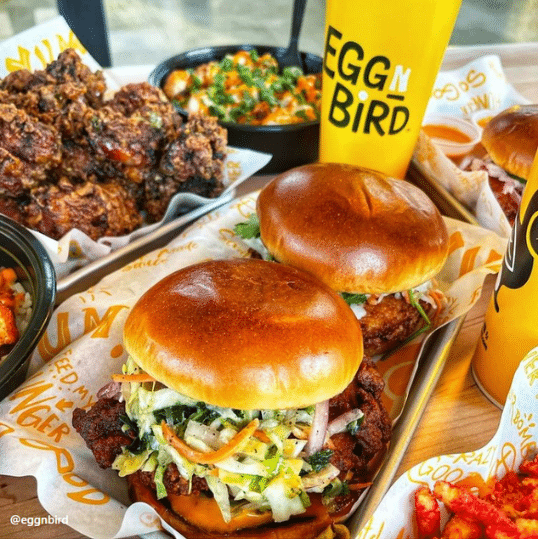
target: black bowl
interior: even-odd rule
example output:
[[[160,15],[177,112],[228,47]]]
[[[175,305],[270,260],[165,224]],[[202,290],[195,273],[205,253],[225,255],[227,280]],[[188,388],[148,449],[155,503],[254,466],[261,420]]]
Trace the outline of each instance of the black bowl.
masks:
[[[319,121],[313,121],[296,124],[282,125],[247,125],[228,122],[219,122],[228,130],[228,144],[232,146],[249,149],[272,154],[272,160],[258,173],[279,173],[294,167],[316,161],[319,153]],[[278,58],[286,49],[282,47],[277,47],[261,45],[237,45],[229,46],[225,45],[192,49],[163,61],[152,72],[149,77],[149,81],[152,85],[162,88],[168,74],[176,69],[182,69],[193,68],[199,65],[213,60],[221,61],[227,53],[233,54],[240,50],[250,50],[255,49],[261,54],[269,53]],[[313,54],[300,52],[303,63],[303,69],[306,74],[320,73],[322,68],[322,58]],[[177,107],[178,111],[186,118],[187,113],[184,109]]]
[[[10,219],[0,215],[0,266],[14,268],[20,282],[32,298],[32,311],[27,328],[22,333],[20,338],[6,358],[0,361],[0,400],[22,383],[27,373],[31,355],[46,327],[49,321],[55,304],[56,288],[56,281],[54,267],[46,251],[42,245],[27,229]]]

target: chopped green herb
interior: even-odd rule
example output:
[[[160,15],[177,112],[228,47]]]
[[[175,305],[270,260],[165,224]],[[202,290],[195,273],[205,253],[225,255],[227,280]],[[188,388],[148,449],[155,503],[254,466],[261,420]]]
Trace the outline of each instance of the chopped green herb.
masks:
[[[253,62],[257,62],[259,60],[259,56],[257,51],[255,49],[251,49],[249,52],[250,57]]]
[[[277,60],[269,54],[259,54],[255,49],[248,51],[251,61],[246,65],[242,63],[245,57],[245,51],[240,51],[235,55],[228,55],[218,62],[203,64],[211,67],[202,75],[195,75],[202,72],[198,69],[188,69],[183,72],[189,74],[189,84],[181,94],[168,96],[178,107],[190,109],[196,102],[199,108],[223,121],[259,124],[286,123],[296,123],[310,120],[314,115],[308,112],[304,114],[299,110],[309,106],[319,118],[319,104],[322,93],[313,91],[316,84],[319,89],[320,73],[301,82],[301,88],[306,85],[310,90],[299,90],[298,78],[304,74],[299,67],[285,67],[279,75]],[[258,103],[264,103],[264,107],[257,107]],[[256,108],[256,114],[251,113]]]
[[[215,116],[220,119],[224,119],[226,115],[225,110],[221,107],[216,105],[212,105],[209,107],[209,111],[211,115]]]
[[[248,239],[257,238],[260,236],[260,227],[258,218],[257,214],[254,213],[250,215],[248,220],[244,222],[236,224],[234,228],[234,231],[236,234],[244,239]]]
[[[254,85],[254,78],[252,73],[248,67],[240,64],[237,64],[237,70],[240,78],[246,85],[250,87]]]
[[[151,112],[149,116],[149,122],[151,126],[155,129],[161,129],[163,126],[163,120],[161,116],[155,112]]]
[[[303,71],[298,67],[292,67],[285,67],[282,71],[282,77],[285,78],[295,81],[296,81],[298,77],[303,75]]]
[[[233,68],[233,60],[229,57],[228,56],[222,59],[219,65],[222,71],[227,72],[231,71]]]
[[[367,298],[366,294],[362,294],[352,293],[342,292],[341,294],[343,298],[349,305],[356,304],[362,304],[366,302]]]
[[[228,114],[230,120],[234,122],[237,122],[241,116],[245,115],[245,111],[240,107],[236,107],[232,109],[231,109]]]
[[[333,498],[333,497],[345,495],[349,493],[349,487],[346,481],[342,481],[338,479],[333,480],[330,484],[325,487],[322,494],[324,498]]]
[[[193,74],[192,76],[193,84],[193,90],[195,91],[201,88],[203,84],[202,79],[201,79],[197,76]]]
[[[297,99],[299,103],[303,105],[307,103],[307,100],[304,91],[294,94]]]
[[[181,405],[177,405],[164,408],[160,409],[153,412],[157,424],[160,424],[163,420],[170,425],[176,425],[184,423],[189,417],[195,413],[196,409],[192,407]]]
[[[333,454],[333,451],[329,449],[325,449],[317,452],[310,456],[307,460],[312,467],[315,472],[319,472],[328,465]]]
[[[263,87],[260,91],[260,99],[263,101],[267,102],[270,106],[274,106],[278,105],[278,102],[272,91],[268,88]]]
[[[100,131],[101,129],[101,123],[100,119],[96,116],[92,116],[91,120],[90,121],[92,126],[96,131]]]
[[[364,416],[363,416],[358,419],[349,423],[346,428],[347,431],[352,435],[356,435],[357,433],[360,429],[364,420]]]
[[[418,300],[416,300],[414,294],[413,290],[409,289],[408,292],[411,305],[417,309],[417,310],[425,321],[428,326],[430,326],[431,322],[429,318],[420,304]]]
[[[197,409],[195,413],[189,417],[189,420],[192,420],[207,424],[211,423],[216,418],[220,417],[218,412],[214,410],[209,409],[203,402],[197,402]]]

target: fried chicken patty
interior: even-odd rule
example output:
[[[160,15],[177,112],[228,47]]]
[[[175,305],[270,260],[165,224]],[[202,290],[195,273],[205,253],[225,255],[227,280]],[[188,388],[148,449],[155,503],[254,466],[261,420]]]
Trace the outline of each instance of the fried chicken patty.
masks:
[[[364,307],[366,314],[358,320],[362,329],[365,354],[371,355],[382,354],[398,345],[423,326],[425,322],[418,310],[401,296],[392,294],[384,297],[378,304],[365,302]],[[420,304],[429,317],[434,310],[431,304],[420,300]]]
[[[354,434],[342,433],[332,436],[330,448],[332,452],[331,463],[341,470],[341,478],[350,482],[363,483],[371,479],[372,462],[376,462],[383,453],[391,435],[391,422],[387,412],[381,401],[384,382],[375,365],[370,359],[365,357],[355,377],[344,391],[329,401],[329,422],[350,410],[360,408],[364,414],[360,429]],[[110,397],[105,394],[88,411],[78,408],[74,410],[72,423],[94,455],[100,467],[110,468],[116,457],[122,453],[124,446],[128,446],[135,440],[136,432],[122,430],[121,416],[125,416],[125,403],[118,400],[118,396]],[[168,493],[183,494],[204,492],[211,495],[205,479],[194,477],[192,482],[186,481],[179,473],[175,464],[170,463],[165,471],[164,482]],[[154,487],[154,472],[145,472],[140,470],[136,472],[143,484]]]

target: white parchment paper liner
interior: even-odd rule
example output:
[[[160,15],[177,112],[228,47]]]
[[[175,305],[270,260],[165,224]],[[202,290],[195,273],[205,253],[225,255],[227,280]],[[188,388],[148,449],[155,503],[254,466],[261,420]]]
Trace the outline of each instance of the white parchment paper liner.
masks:
[[[157,223],[141,227],[127,235],[115,237],[104,237],[95,241],[79,230],[74,229],[57,241],[38,232],[31,231],[44,245],[54,264],[57,276],[61,278],[77,268],[109,254],[143,235],[147,234],[176,217],[213,200],[208,198],[188,193],[179,193],[172,198],[163,219]],[[42,70],[64,50],[69,47],[74,48],[81,58],[82,62],[94,72],[102,69],[95,60],[82,45],[72,31],[63,17],[59,16],[47,22],[29,29],[0,43],[0,56],[3,60],[0,66],[0,79],[17,69]],[[271,155],[246,149],[229,147],[225,169],[224,185],[226,189],[219,197],[225,197],[229,191],[236,189],[238,185],[264,167],[271,160]],[[104,71],[108,90],[112,92],[118,89],[117,84]]]
[[[123,537],[159,529],[159,520],[145,504],[128,505],[125,480],[118,478],[115,471],[99,469],[81,437],[71,427],[72,410],[76,407],[87,407],[96,401],[96,391],[110,380],[110,374],[119,372],[126,357],[122,344],[123,325],[131,307],[149,287],[173,271],[190,264],[210,259],[247,256],[247,247],[233,232],[234,225],[244,220],[255,211],[256,193],[210,213],[195,223],[164,248],[152,252],[106,277],[95,286],[66,300],[55,312],[45,334],[32,358],[29,379],[0,404],[0,473],[14,476],[33,475],[37,478],[39,500],[51,515],[67,515],[69,525],[85,535],[97,538]],[[443,316],[445,322],[467,311],[478,298],[485,275],[497,271],[506,242],[490,231],[447,218],[451,241],[451,254],[440,276],[440,285],[450,298]]]
[[[473,452],[435,457],[413,467],[396,481],[383,499],[371,519],[359,534],[358,539],[374,538],[379,539],[393,539],[397,537],[417,537],[414,516],[414,492],[421,485],[433,486],[436,480],[456,481],[474,472],[479,473],[485,481],[492,476],[501,478],[510,470],[516,470],[524,459],[533,457],[537,450],[538,438],[538,424],[536,418],[538,391],[538,347],[529,352],[520,364],[513,379],[497,432],[487,445]]]
[[[439,114],[453,116],[474,121],[489,114],[493,115],[515,104],[529,103],[506,79],[500,59],[497,55],[486,55],[452,71],[443,71],[439,73],[425,114],[424,124],[428,123],[428,118]],[[464,172],[459,169],[429,138],[422,130],[415,148],[414,157],[437,181],[473,212],[480,224],[504,237],[509,237],[510,226],[489,185],[487,172],[483,171]]]

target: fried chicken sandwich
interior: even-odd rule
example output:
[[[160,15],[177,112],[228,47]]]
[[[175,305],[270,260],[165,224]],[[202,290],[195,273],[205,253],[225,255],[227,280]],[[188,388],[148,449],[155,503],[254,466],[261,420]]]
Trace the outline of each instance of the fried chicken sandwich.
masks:
[[[465,159],[459,166],[465,170],[483,170],[487,172],[489,184],[498,202],[511,225],[513,225],[521,200],[522,192],[538,147],[538,105],[534,104],[527,105],[516,105],[500,112],[492,118],[485,124],[482,134],[481,143],[486,153],[485,155],[472,155]]]
[[[124,327],[124,343],[129,356],[122,373],[100,392],[98,402],[88,411],[76,408],[72,421],[102,467],[112,467],[128,480],[132,500],[147,502],[173,527],[188,538],[314,538],[341,525],[334,523],[348,515],[378,466],[390,437],[390,421],[380,399],[384,384],[372,362],[363,356],[362,334],[355,317],[343,299],[311,275],[283,265],[261,260],[236,259],[204,262],[176,271],[149,289],[132,308]]]
[[[440,310],[444,297],[433,280],[444,264],[448,251],[448,235],[446,226],[437,208],[424,192],[408,182],[392,178],[371,170],[342,164],[313,164],[296,168],[279,175],[262,189],[257,200],[257,215],[236,227],[236,232],[244,238],[255,238],[258,234],[263,246],[251,244],[264,258],[263,248],[277,261],[309,272],[343,295],[359,319],[363,331],[365,353],[370,356],[384,353],[434,325],[433,317]]]

